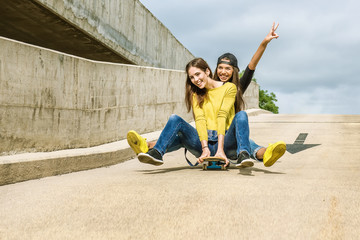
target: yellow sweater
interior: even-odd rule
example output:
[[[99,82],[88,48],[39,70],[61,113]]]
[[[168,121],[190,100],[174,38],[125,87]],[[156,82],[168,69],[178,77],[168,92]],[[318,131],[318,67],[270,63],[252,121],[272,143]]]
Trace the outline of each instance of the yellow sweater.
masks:
[[[198,105],[197,99],[195,93],[193,96],[193,112],[194,112],[196,128],[201,142],[203,140],[208,140],[208,135],[207,130],[216,130],[218,135],[225,135],[225,131],[229,128],[232,121],[235,115],[234,103],[237,91],[235,84],[228,82],[220,87],[208,90],[207,92],[207,96],[204,101],[203,107],[201,109]]]

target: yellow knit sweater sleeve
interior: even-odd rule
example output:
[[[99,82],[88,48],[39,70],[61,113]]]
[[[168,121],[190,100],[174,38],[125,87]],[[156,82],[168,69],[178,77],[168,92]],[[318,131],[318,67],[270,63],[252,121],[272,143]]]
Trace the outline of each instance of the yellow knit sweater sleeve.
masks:
[[[217,120],[217,131],[218,135],[225,135],[225,132],[227,128],[226,123],[227,123],[227,119],[230,118],[232,111],[231,111],[234,107],[235,99],[237,91],[236,86],[233,84],[228,84],[231,86],[226,89],[226,90],[223,96],[222,103],[219,110],[218,109]]]
[[[205,140],[207,141],[208,140],[207,127],[207,123],[205,115],[204,109],[199,107],[196,95],[194,93],[193,98],[193,110],[195,119],[195,123],[196,127],[199,137],[200,141]]]

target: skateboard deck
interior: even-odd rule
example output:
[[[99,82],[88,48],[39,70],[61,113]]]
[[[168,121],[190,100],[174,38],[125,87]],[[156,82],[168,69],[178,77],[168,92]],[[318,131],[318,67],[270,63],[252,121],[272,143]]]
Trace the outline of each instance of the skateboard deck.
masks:
[[[203,165],[203,170],[226,170],[225,163],[226,165],[226,162],[224,158],[218,157],[209,157],[202,159],[204,160]]]

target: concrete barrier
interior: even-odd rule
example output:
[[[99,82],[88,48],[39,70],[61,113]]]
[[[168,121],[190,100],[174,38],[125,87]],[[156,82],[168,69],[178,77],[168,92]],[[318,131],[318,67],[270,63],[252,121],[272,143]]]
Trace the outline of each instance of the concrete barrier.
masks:
[[[186,63],[194,57],[172,34],[152,13],[137,0],[105,1],[84,1],[62,0],[33,0],[49,10],[98,41],[120,55],[137,65],[157,67],[162,68],[183,70]]]
[[[91,61],[69,55],[3,38],[0,38],[1,51],[0,57],[0,151],[2,155],[20,152],[47,151],[74,148],[89,147],[124,139],[129,129],[134,129],[142,133],[152,132],[161,129],[165,124],[170,114],[175,113],[190,121],[193,117],[185,110],[184,99],[184,85],[185,73],[181,71]],[[248,108],[256,108],[252,102],[256,102],[257,83],[252,83],[247,91],[245,96]]]
[[[259,84],[253,81],[252,81],[245,92],[244,97],[243,95],[246,106],[246,109],[258,109],[259,107]]]
[[[88,147],[124,139],[129,129],[134,129],[142,133],[151,132],[162,128],[172,112],[178,114],[190,121],[193,117],[186,112],[184,101],[184,83],[185,75],[184,71],[162,69],[92,61],[29,45],[0,37],[1,52],[0,56],[0,153],[7,152],[50,151],[71,148]]]
[[[184,71],[173,70],[91,61],[0,37],[0,44],[2,48],[0,52],[0,185],[94,168],[115,164],[134,157],[134,154],[127,144],[125,138],[128,131],[133,129],[141,133],[150,140],[155,140],[172,113],[178,114],[188,121],[192,121],[192,115],[186,112],[184,101],[184,85],[185,75]],[[256,100],[258,85],[252,82],[244,97],[248,107]],[[253,109],[248,115],[255,114]]]
[[[192,115],[186,112],[184,101],[184,85],[185,75],[184,71],[162,69],[147,67],[91,61],[0,37],[0,44],[3,48],[0,52],[0,154],[5,155],[22,152],[51,151],[63,149],[79,148],[95,146],[124,139],[128,130],[133,129],[141,133],[147,133],[162,129],[171,113],[178,114],[188,121],[192,120]],[[257,108],[258,99],[258,87],[257,83],[252,83],[246,92],[245,99],[248,108]]]

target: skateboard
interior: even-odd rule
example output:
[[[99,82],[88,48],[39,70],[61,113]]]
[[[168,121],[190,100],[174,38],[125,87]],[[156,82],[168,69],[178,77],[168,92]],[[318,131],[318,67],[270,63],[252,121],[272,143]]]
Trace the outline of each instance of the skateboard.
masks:
[[[224,158],[218,157],[206,157],[208,158],[204,158],[203,166],[203,170],[226,170],[225,164],[226,162]]]

